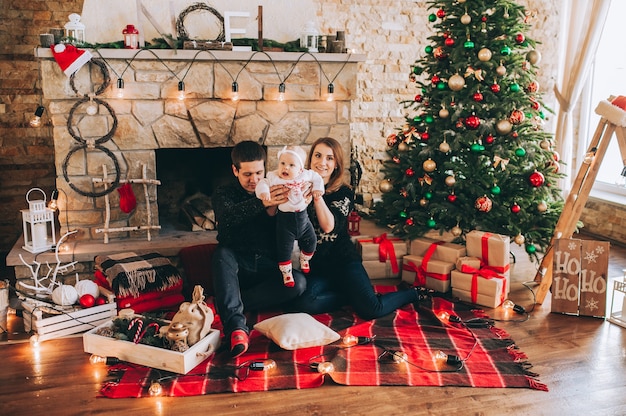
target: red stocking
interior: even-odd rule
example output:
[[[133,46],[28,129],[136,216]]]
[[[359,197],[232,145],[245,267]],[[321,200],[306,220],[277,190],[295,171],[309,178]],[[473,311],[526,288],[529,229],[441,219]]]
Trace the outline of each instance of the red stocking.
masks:
[[[125,213],[130,213],[135,209],[136,205],[136,199],[134,194],[130,183],[126,183],[121,185],[117,190],[120,195],[120,209]]]

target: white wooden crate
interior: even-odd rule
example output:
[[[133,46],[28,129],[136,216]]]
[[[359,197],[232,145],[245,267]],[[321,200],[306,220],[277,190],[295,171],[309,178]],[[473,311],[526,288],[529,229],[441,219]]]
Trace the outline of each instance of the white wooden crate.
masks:
[[[105,357],[114,357],[124,361],[181,374],[186,374],[207,358],[211,354],[215,352],[219,346],[220,340],[220,330],[213,329],[201,340],[184,352],[180,352],[133,342],[99,335],[95,333],[101,328],[113,326],[113,319],[108,322],[83,334],[83,344],[85,352]]]
[[[117,314],[117,306],[114,302],[88,308],[75,308],[64,310],[60,310],[59,314],[52,316],[45,315],[40,305],[27,300],[22,302],[24,325],[26,333],[32,331],[36,333],[39,341],[43,341],[47,340],[84,332],[94,328],[108,321]]]

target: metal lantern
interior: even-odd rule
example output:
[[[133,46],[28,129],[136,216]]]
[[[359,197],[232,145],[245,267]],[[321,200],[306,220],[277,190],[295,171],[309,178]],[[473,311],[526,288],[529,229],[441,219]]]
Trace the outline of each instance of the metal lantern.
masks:
[[[69,42],[75,45],[85,43],[85,25],[80,22],[81,16],[78,14],[74,13],[69,15],[69,22],[64,25],[64,29],[65,35]]]
[[[318,46],[319,32],[315,26],[315,22],[309,21],[305,26],[300,38],[300,47],[305,48],[310,52],[314,53],[318,52]]]
[[[138,49],[139,45],[139,31],[134,25],[130,24],[125,27],[122,32],[124,39],[124,44],[125,48],[130,49]]]
[[[360,226],[361,218],[357,211],[353,211],[349,213],[348,218],[348,231],[349,235],[353,236],[357,236],[360,235]]]
[[[46,251],[54,247],[56,243],[56,239],[54,223],[54,211],[46,206],[46,196],[43,190],[39,188],[31,188],[26,195],[26,199],[29,205],[29,209],[21,210],[23,222],[24,244],[22,248],[32,253],[38,253]],[[30,195],[33,191],[38,191],[43,195],[43,199],[31,200]]]

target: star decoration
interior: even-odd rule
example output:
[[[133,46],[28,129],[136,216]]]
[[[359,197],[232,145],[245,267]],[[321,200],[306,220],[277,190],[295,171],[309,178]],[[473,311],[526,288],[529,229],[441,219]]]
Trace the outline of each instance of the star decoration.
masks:
[[[570,242],[568,245],[568,249],[571,251],[575,250],[577,248],[577,244],[573,243],[575,242]]]
[[[599,246],[594,250],[599,254],[603,254],[605,250],[603,246]]]
[[[597,300],[592,298],[593,299],[588,299],[586,302],[586,309],[592,311],[596,309],[599,309],[598,304],[599,303]]]

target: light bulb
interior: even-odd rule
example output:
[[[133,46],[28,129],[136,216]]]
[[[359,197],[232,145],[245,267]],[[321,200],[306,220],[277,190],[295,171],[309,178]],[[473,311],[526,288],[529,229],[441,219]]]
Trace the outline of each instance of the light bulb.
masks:
[[[232,93],[231,98],[233,101],[238,101],[239,99],[238,88],[238,84],[235,80],[231,85],[231,89]]]
[[[440,350],[434,354],[434,358],[437,363],[443,363],[445,362],[446,364],[451,365],[457,366],[461,364],[461,361],[459,357],[455,355],[451,355],[447,354]]]
[[[254,361],[249,365],[249,369],[253,371],[267,371],[272,369],[276,367],[276,362],[272,359],[266,359],[262,361]]]
[[[285,91],[286,87],[284,83],[279,84],[279,88],[278,101],[284,101],[285,97]]]
[[[92,100],[90,100],[90,102],[86,109],[86,113],[91,116],[95,115],[97,113],[98,109],[98,105]]]
[[[326,374],[330,373],[334,371],[334,365],[330,362],[323,362],[319,363],[315,363],[313,364],[317,364],[313,366],[317,369],[317,372],[322,374]]]
[[[347,335],[342,338],[342,343],[343,345],[348,347],[353,346],[358,344],[358,337],[353,335]]]
[[[163,389],[161,384],[157,380],[153,380],[150,385],[149,390],[150,397],[151,396],[160,396],[162,393]]]
[[[407,361],[408,360],[408,356],[405,352],[399,351],[392,351],[391,354],[392,360],[393,358],[394,363],[399,364]]]
[[[503,309],[508,310],[512,310],[517,313],[519,314],[523,314],[527,311],[521,306],[516,304],[512,301],[510,299],[506,299],[503,303],[502,305]]]
[[[178,99],[180,100],[184,100],[185,98],[185,85],[183,81],[179,81],[178,84]]]
[[[448,312],[444,310],[440,311],[436,315],[442,323],[447,324],[451,322],[457,323],[461,322],[461,320],[457,315],[453,315]]]
[[[31,118],[29,122],[30,126],[35,127],[39,127],[41,124],[41,118],[44,112],[45,108],[46,107],[40,106],[39,105]]]
[[[58,189],[54,189],[52,192],[51,197],[51,199],[48,205],[48,208],[56,211],[58,207],[58,201],[57,203],[59,193]]]
[[[123,98],[124,96],[124,82],[122,78],[118,78],[117,83],[117,97],[119,98]]]
[[[120,360],[115,357],[105,357],[93,354],[92,354],[89,359],[90,364],[94,365],[99,364],[112,365],[116,364],[120,362]]]
[[[36,334],[35,334],[31,336],[29,340],[30,343],[33,348],[38,348],[40,344],[39,340],[39,336]]]
[[[583,163],[587,164],[591,164],[593,161],[595,157],[595,154],[597,150],[598,149],[594,147],[590,149],[590,151],[585,154],[583,161]]]
[[[334,100],[334,85],[332,82],[328,84],[327,91],[328,95],[327,96],[327,101],[329,101],[330,102]]]

